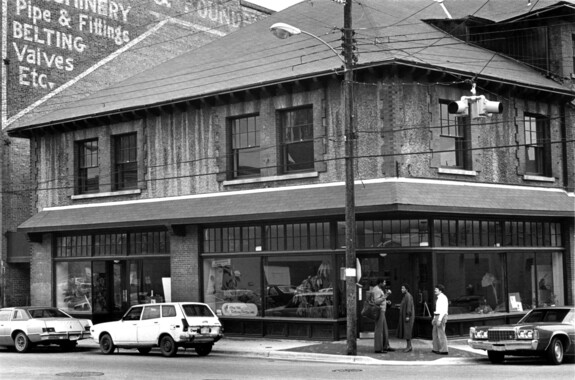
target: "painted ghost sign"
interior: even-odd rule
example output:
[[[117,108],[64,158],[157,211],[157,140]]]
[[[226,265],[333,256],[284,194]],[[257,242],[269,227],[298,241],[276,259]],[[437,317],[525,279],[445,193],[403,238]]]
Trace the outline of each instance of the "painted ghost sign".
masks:
[[[190,49],[195,48],[266,16],[262,11],[243,6],[241,0],[10,0],[2,0],[2,64],[1,123],[3,129],[24,116],[31,116],[49,103],[53,107],[64,106],[79,96],[83,96],[159,63]],[[131,59],[119,59],[125,55]]]

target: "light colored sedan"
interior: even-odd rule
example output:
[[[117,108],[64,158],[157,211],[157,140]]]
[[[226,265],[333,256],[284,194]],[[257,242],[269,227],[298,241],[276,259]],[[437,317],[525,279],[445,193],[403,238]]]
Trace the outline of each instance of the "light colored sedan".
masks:
[[[102,323],[94,325],[91,330],[93,338],[99,342],[101,351],[105,354],[112,354],[116,348],[136,348],[142,354],[148,354],[153,347],[159,347],[162,354],[167,357],[176,355],[178,347],[193,348],[199,356],[207,356],[211,351],[214,343],[221,339],[223,335],[223,330],[220,321],[207,304],[194,302],[174,302],[170,303],[159,303],[136,305],[131,307],[119,321]]]
[[[33,347],[37,345],[46,345],[55,344],[67,350],[73,349],[79,340],[91,337],[90,330],[93,324],[90,319],[80,319],[74,318],[58,308],[50,307],[12,307],[0,309],[0,346],[14,347],[17,352],[23,353],[28,351]]]

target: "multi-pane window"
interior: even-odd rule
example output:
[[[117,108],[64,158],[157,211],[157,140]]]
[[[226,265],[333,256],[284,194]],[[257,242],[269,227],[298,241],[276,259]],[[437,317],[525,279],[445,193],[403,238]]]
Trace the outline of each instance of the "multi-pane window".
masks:
[[[98,140],[88,140],[77,143],[78,166],[77,192],[80,194],[99,192],[99,173],[98,150]]]
[[[114,190],[132,189],[137,188],[137,137],[136,133],[114,136]]]
[[[144,232],[138,232],[82,235],[64,235],[56,237],[55,256],[59,258],[68,257],[83,257],[141,255],[164,255],[170,252],[168,235],[166,231],[148,231]]]
[[[260,176],[260,134],[259,115],[250,116],[232,119],[230,122],[231,128],[232,159],[233,175],[234,178],[250,176]]]
[[[468,158],[469,152],[467,131],[468,117],[455,114],[448,113],[448,106],[451,101],[446,101],[440,100],[440,126],[441,130],[440,137],[440,165],[444,167],[451,167],[463,169],[471,169]]]
[[[281,130],[281,160],[283,167],[283,173],[298,171],[314,170],[314,144],[313,121],[313,107],[305,107],[281,112],[280,116]]]
[[[575,34],[573,34],[572,37],[572,51],[573,65],[573,69],[572,73],[575,74]]]
[[[525,134],[526,172],[530,174],[535,174],[545,176],[549,176],[551,171],[550,160],[549,127],[547,118],[533,115],[528,115],[524,115]]]

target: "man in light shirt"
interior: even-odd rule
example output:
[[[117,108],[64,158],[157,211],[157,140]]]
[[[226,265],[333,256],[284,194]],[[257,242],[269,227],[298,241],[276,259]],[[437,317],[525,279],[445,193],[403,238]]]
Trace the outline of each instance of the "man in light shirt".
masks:
[[[432,321],[432,335],[433,353],[444,355],[448,355],[448,351],[447,338],[445,333],[448,311],[448,300],[444,293],[444,286],[438,283],[435,287],[434,292],[437,298],[435,308],[434,317]]]

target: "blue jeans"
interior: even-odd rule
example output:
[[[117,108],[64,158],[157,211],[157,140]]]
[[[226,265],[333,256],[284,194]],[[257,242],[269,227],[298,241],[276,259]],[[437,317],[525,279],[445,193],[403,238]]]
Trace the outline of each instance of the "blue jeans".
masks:
[[[447,315],[445,315],[442,321],[438,321],[438,316],[434,316],[432,323],[433,327],[432,332],[432,340],[433,350],[439,352],[443,353],[447,353],[448,351],[447,336],[446,338],[445,330],[447,319]]]

